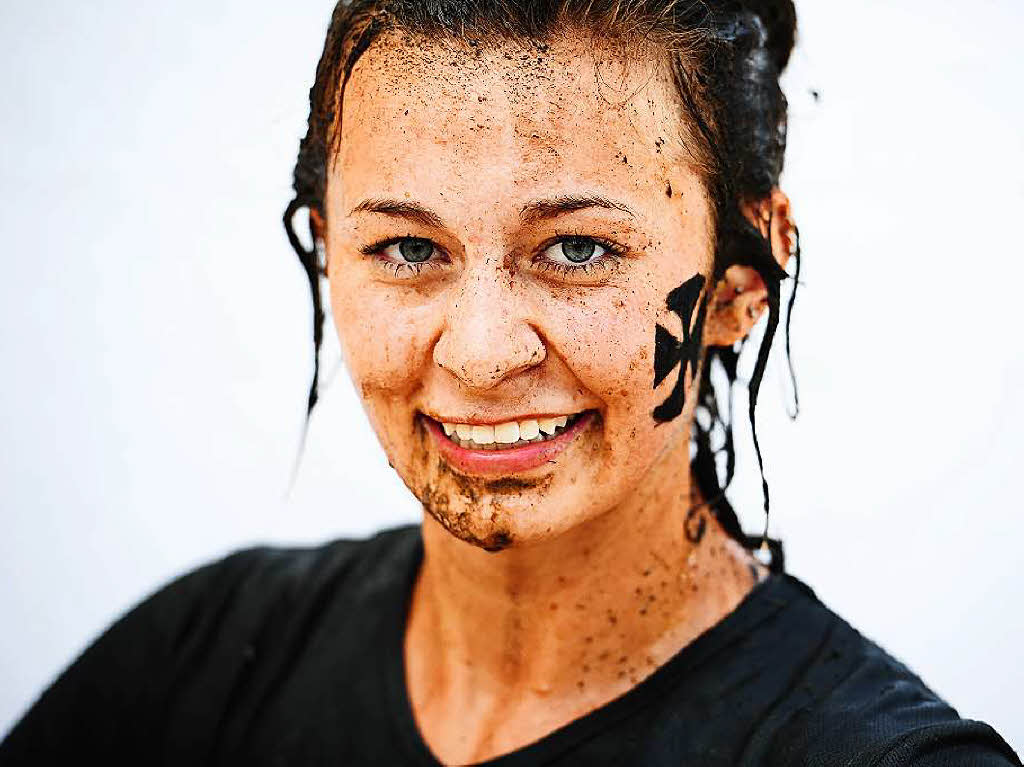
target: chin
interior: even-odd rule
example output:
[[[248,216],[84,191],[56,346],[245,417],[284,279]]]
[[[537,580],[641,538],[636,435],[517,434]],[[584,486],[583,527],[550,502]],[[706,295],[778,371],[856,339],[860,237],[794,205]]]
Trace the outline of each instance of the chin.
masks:
[[[555,472],[536,478],[526,478],[514,476],[482,478],[461,474],[439,457],[434,457],[430,471],[413,483],[406,483],[422,504],[425,511],[456,539],[485,550],[494,552],[541,543],[560,536],[600,512],[593,503],[597,497],[591,479]]]
[[[485,453],[451,444],[440,423],[419,413],[415,415],[410,440],[403,437],[392,440],[386,447],[402,480],[423,506],[425,511],[455,538],[487,551],[497,551],[541,542],[561,534],[575,525],[586,512],[587,499],[594,499],[594,484],[600,475],[593,462],[587,460],[600,440],[602,420],[594,410],[586,418],[566,419],[566,429],[558,428],[554,439],[511,448],[506,454],[520,454],[516,459],[524,464],[519,470],[511,471],[500,465],[489,465],[486,459],[500,456],[497,450]],[[528,462],[535,452],[554,447],[549,460]]]

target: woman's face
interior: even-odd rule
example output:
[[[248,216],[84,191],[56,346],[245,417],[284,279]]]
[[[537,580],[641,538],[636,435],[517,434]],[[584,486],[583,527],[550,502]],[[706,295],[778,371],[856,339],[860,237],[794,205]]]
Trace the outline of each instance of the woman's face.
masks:
[[[686,406],[677,418],[658,424],[651,412],[673,392],[679,367],[653,387],[656,323],[683,339],[681,316],[666,307],[667,294],[697,275],[711,272],[711,210],[698,175],[684,163],[678,100],[667,74],[650,58],[619,59],[612,47],[580,38],[547,47],[453,47],[391,35],[378,39],[360,59],[344,92],[340,148],[327,177],[325,236],[332,310],[350,373],[390,463],[431,514],[455,536],[485,548],[498,549],[553,537],[620,504],[660,474],[677,476],[689,466],[688,431],[696,394],[686,374]]]

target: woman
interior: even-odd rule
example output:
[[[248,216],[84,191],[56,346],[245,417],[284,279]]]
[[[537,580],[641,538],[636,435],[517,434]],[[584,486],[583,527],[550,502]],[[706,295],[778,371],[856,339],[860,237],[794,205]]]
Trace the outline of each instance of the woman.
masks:
[[[315,348],[322,334],[322,275],[348,368],[388,459],[425,510],[422,525],[389,530],[365,541],[339,540],[314,549],[251,549],[185,575],[119,620],[62,675],[11,733],[1,752],[3,764],[55,762],[58,757],[137,763],[264,764],[1020,765],[1016,755],[988,725],[960,718],[911,672],[828,610],[803,583],[784,573],[779,543],[744,535],[722,493],[732,475],[731,408],[719,407],[711,371],[735,384],[738,352],[756,322],[768,317],[750,385],[749,419],[780,314],[780,284],[799,249],[789,201],[778,187],[785,141],[785,102],[777,83],[794,40],[795,14],[790,2],[689,4],[652,0],[635,4],[477,0],[379,3],[358,0],[335,11],[315,81],[286,224],[313,288]],[[300,208],[308,208],[315,248],[307,251],[291,227]],[[725,452],[724,481],[719,480],[715,449]]]

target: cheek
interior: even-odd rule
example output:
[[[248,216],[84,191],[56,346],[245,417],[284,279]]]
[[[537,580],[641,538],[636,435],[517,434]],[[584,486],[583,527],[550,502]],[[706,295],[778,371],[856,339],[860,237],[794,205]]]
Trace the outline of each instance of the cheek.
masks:
[[[590,292],[576,300],[552,302],[546,311],[553,319],[547,331],[552,344],[583,387],[605,404],[605,427],[610,437],[628,436],[634,438],[653,433],[654,422],[650,414],[656,404],[653,388],[653,364],[654,328],[658,313],[655,291],[645,286],[639,289],[619,288]]]
[[[654,388],[655,327],[660,324],[678,335],[680,320],[666,306],[666,295],[680,283],[693,276],[698,267],[694,261],[680,259],[678,264],[662,264],[659,270],[637,269],[626,283],[618,287],[585,292],[571,300],[552,300],[545,310],[550,319],[547,332],[553,345],[583,387],[604,403],[604,430],[610,459],[624,469],[628,466],[641,470],[674,441],[690,417],[694,397],[692,371],[688,371],[685,390],[688,406],[681,415],[670,423],[659,423],[653,416],[654,411],[672,393],[678,374],[678,367]]]
[[[562,329],[559,348],[563,350],[567,363],[588,389],[606,401],[620,399],[641,381],[649,380],[642,358],[649,354],[647,347],[651,345],[654,313],[643,301],[623,291],[617,291],[610,296],[587,296],[576,303],[555,308],[562,316],[556,326]]]
[[[403,294],[403,289],[354,280],[339,274],[330,278],[331,307],[337,331],[350,375],[364,398],[376,390],[390,392],[406,391],[415,386],[420,379],[424,364],[429,363],[429,351],[437,323],[432,304],[422,298]]]

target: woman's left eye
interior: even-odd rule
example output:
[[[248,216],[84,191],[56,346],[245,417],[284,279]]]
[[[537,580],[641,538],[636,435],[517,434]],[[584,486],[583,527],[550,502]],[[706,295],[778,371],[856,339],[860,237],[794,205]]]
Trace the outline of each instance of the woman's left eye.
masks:
[[[601,255],[606,251],[600,244],[593,240],[583,238],[562,240],[544,251],[553,260],[558,260],[559,255],[573,265],[585,263]]]
[[[585,270],[597,265],[606,265],[617,260],[624,250],[610,243],[603,242],[591,237],[574,236],[561,239],[546,248],[533,260],[539,266],[566,272]]]

